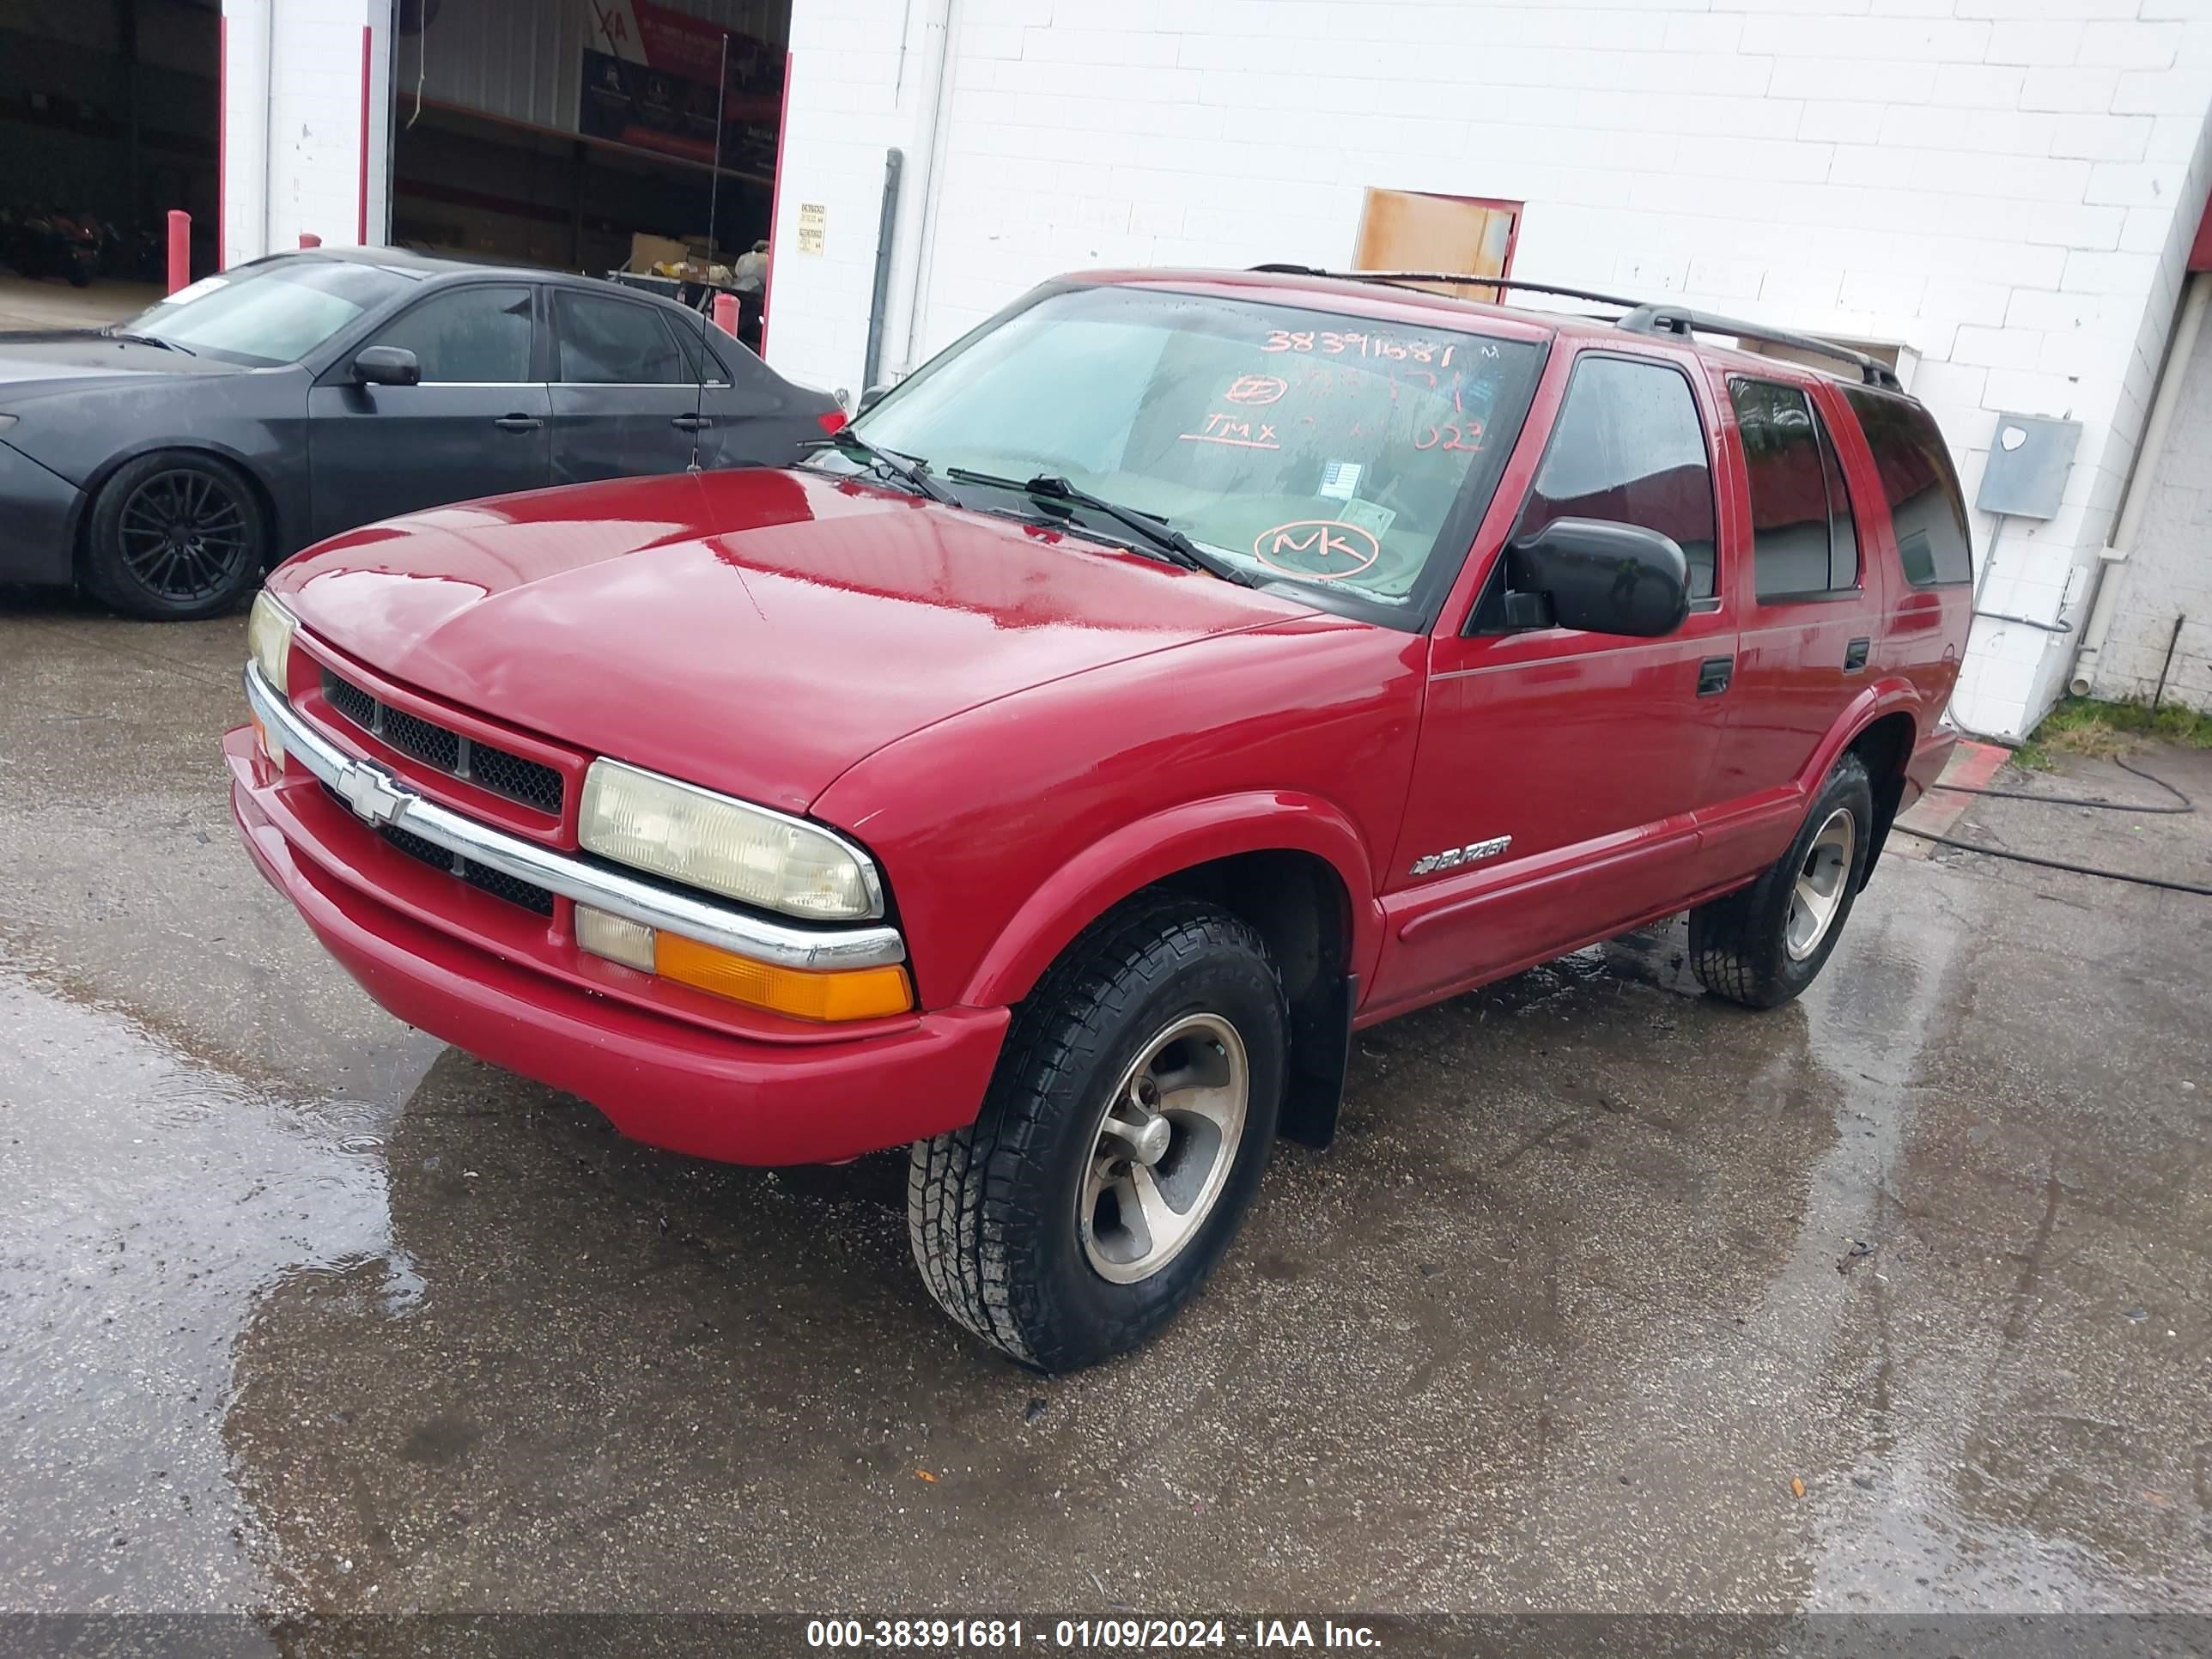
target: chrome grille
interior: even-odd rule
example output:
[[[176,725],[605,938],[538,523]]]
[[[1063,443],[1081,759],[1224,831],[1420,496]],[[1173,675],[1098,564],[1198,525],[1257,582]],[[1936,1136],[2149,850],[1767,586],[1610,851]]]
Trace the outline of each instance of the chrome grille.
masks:
[[[489,744],[476,741],[455,731],[397,708],[326,669],[322,674],[325,701],[347,721],[420,763],[556,818],[562,813],[565,795],[563,778],[556,769]]]

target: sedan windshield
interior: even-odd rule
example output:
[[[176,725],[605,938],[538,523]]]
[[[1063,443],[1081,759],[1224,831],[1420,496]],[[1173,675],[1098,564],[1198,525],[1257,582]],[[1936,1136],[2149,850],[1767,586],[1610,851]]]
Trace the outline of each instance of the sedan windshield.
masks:
[[[256,366],[295,362],[364,313],[411,288],[419,279],[410,273],[376,265],[336,260],[287,258],[242,267],[191,283],[112,331],[164,341],[221,358]]]
[[[1316,600],[1362,611],[1412,612],[1456,571],[1523,417],[1543,353],[1528,342],[1258,302],[1113,286],[1054,290],[986,327],[897,388],[855,423],[869,445],[926,463],[937,480],[960,471],[1010,481],[1064,477],[1087,493],[1159,520],[1260,580],[1297,582]],[[1112,520],[1078,514],[1085,526],[1118,539]],[[985,488],[963,480],[963,501],[985,507]],[[995,510],[1023,510],[1030,504],[1000,490]]]

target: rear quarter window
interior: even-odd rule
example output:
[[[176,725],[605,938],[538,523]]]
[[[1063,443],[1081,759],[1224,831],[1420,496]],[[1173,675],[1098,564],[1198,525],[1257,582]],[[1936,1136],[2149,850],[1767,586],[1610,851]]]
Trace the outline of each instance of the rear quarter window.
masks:
[[[1960,585],[1972,581],[1971,540],[1963,495],[1942,434],[1925,409],[1907,398],[1863,387],[1844,387],[1844,394],[1869,443],[1891,513],[1901,565],[1907,580],[1917,586]]]

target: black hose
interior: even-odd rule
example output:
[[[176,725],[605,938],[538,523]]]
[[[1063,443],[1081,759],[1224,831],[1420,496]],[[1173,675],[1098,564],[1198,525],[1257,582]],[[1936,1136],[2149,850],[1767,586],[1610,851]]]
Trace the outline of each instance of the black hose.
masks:
[[[2196,811],[2194,802],[2182,790],[2158,776],[2116,757],[2115,765],[2164,789],[2181,804],[2177,805],[2142,805],[2112,801],[2105,799],[2053,795],[2034,792],[1962,786],[1938,781],[1929,787],[1975,796],[2033,801],[2051,805],[2127,811],[2142,815],[2185,815]]]
[[[2192,884],[2157,877],[2137,875],[2001,849],[1978,843],[1914,830],[1899,823],[1892,828],[1934,844],[2056,870],[2194,895],[2212,896],[2212,885]]]

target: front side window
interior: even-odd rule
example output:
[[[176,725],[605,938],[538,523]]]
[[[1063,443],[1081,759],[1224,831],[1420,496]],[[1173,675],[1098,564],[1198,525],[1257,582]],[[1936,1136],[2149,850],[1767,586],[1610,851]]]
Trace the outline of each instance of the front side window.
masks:
[[[1843,390],[1869,443],[1889,506],[1902,568],[1909,581],[1919,586],[1964,584],[1972,580],[1971,541],[1963,495],[1941,433],[1924,408],[1900,395],[1849,386]]]
[[[378,334],[374,343],[411,350],[418,361],[422,382],[523,383],[530,380],[533,323],[531,289],[524,285],[499,284],[462,289],[433,295],[410,310]]]
[[[1514,532],[1514,539],[1534,534],[1561,517],[1589,518],[1635,525],[1665,534],[1678,544],[1686,556],[1693,600],[1715,595],[1716,516],[1710,459],[1696,403],[1686,376],[1667,364],[1587,355],[1577,363],[1538,472]]]
[[[1033,515],[1019,483],[1049,476],[1171,525],[1262,583],[1294,587],[1301,598],[1391,625],[1414,627],[1457,573],[1523,418],[1544,351],[1537,343],[1418,323],[1382,321],[1259,301],[1109,286],[1055,290],[996,320],[897,387],[854,424],[870,445],[928,462],[933,477],[981,509]],[[1111,520],[1078,513],[1079,525],[1119,539]]]
[[[1728,386],[1745,456],[1751,507],[1756,596],[1762,601],[1850,590],[1857,584],[1856,536],[1848,493],[1832,443],[1804,390],[1795,386],[1730,376]]]
[[[258,263],[192,283],[123,325],[117,331],[161,339],[216,358],[257,367],[295,362],[360,318],[414,288],[421,280],[418,273],[361,262],[289,257]]]
[[[561,346],[560,380],[571,384],[692,384],[694,377],[659,315],[648,306],[561,290],[556,295]]]

